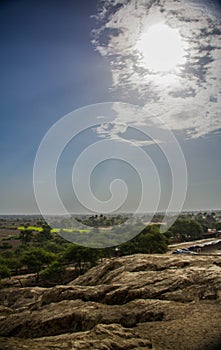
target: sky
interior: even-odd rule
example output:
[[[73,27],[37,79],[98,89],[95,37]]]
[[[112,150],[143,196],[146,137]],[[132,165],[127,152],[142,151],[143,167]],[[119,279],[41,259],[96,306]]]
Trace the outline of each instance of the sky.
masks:
[[[221,8],[217,1],[163,0],[110,0],[106,1],[84,0],[37,0],[0,1],[0,159],[1,163],[0,180],[0,214],[37,213],[43,209],[51,213],[58,212],[61,208],[54,194],[55,187],[67,212],[136,211],[142,197],[141,211],[166,210],[197,210],[221,208],[221,89]],[[73,167],[76,172],[72,179]]]

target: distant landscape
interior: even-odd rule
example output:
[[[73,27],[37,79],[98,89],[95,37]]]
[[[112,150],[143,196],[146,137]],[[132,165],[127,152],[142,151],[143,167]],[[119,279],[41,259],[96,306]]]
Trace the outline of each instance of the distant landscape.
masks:
[[[23,275],[29,276],[29,280],[25,282],[26,284],[46,286],[50,286],[69,281],[84,273],[104,259],[120,256],[142,253],[147,254],[152,254],[156,253],[165,254],[171,253],[181,245],[188,246],[188,242],[215,240],[218,244],[208,247],[193,246],[192,253],[201,253],[209,251],[210,254],[215,251],[219,253],[220,243],[218,240],[221,236],[221,210],[206,212],[192,212],[180,214],[174,224],[164,233],[160,233],[160,227],[164,214],[162,213],[155,215],[150,223],[136,236],[132,239],[119,245],[112,246],[105,248],[92,248],[69,242],[65,239],[67,234],[72,234],[72,240],[75,234],[79,235],[83,237],[91,233],[91,229],[96,227],[96,232],[101,233],[101,238],[110,235],[110,230],[114,227],[118,228],[118,234],[125,235],[125,227],[120,225],[128,219],[127,215],[106,216],[102,214],[98,215],[82,215],[75,218],[78,222],[84,224],[84,229],[68,227],[65,218],[63,221],[65,227],[51,228],[40,215],[15,216],[0,216],[0,272],[1,286],[11,285],[11,277]],[[139,219],[146,220],[146,215]]]

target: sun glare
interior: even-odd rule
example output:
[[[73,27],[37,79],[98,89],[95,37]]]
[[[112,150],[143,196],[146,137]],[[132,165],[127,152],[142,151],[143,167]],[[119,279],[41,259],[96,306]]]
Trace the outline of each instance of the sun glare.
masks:
[[[165,24],[159,23],[149,27],[141,36],[140,40],[138,41],[137,48],[142,56],[142,61],[147,69],[153,72],[168,72],[172,71],[177,70],[178,66],[185,63],[185,56],[187,45],[183,40],[178,30],[172,28]]]

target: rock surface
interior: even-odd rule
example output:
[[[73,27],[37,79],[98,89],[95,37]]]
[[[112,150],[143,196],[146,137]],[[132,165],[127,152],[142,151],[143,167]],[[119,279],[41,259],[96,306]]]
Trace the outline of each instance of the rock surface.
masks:
[[[219,349],[221,337],[221,257],[156,255],[149,255],[137,254],[108,260],[79,277],[67,285],[58,286],[51,288],[9,288],[0,290],[0,350],[47,349],[67,349],[73,350],[88,349],[119,350],[123,349],[188,350]]]

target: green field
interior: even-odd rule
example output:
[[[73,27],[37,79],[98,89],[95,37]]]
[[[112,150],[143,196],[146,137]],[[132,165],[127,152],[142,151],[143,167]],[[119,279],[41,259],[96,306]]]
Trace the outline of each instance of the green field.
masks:
[[[55,228],[50,230],[51,233],[60,233],[61,230],[65,231],[63,232],[74,233],[72,232],[81,233],[89,233],[90,231],[90,229],[81,229],[69,228],[71,229],[66,228],[62,229],[58,228]],[[28,231],[44,232],[42,231],[45,230],[41,227],[35,226],[30,226],[26,227],[24,226],[20,226],[16,228],[21,231],[29,230]]]

